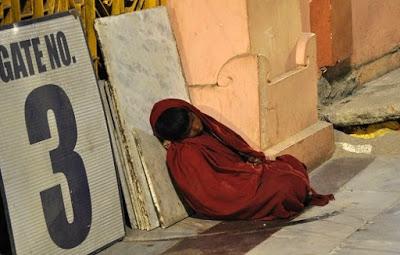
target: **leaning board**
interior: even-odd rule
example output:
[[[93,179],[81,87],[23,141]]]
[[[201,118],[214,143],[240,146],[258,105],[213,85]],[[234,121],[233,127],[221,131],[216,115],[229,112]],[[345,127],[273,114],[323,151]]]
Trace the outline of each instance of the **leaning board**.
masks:
[[[110,100],[114,121],[121,131],[118,138],[119,146],[123,148],[121,161],[125,163],[125,173],[129,194],[125,194],[125,199],[130,198],[138,228],[149,230],[159,226],[167,227],[186,217],[187,213],[177,195],[169,177],[165,161],[165,152],[158,140],[153,136],[149,121],[150,112],[154,103],[162,99],[172,97],[189,101],[181,68],[175,40],[170,26],[167,12],[164,6],[163,7],[98,19],[95,25],[103,53],[112,91]],[[144,150],[140,151],[140,144],[144,145]]]
[[[147,10],[102,18],[96,20],[95,26],[99,39],[111,85],[116,90],[116,98],[120,112],[127,126],[134,127],[152,134],[149,119],[150,112],[154,103],[162,99],[173,97],[189,101],[176,44],[165,7],[159,7]]]
[[[7,218],[12,239],[13,253],[20,254],[86,254],[91,253],[123,237],[124,231],[120,200],[115,170],[107,127],[96,81],[80,20],[69,12],[57,15],[4,27],[0,31],[0,131],[0,152],[1,188],[4,204],[7,210]]]

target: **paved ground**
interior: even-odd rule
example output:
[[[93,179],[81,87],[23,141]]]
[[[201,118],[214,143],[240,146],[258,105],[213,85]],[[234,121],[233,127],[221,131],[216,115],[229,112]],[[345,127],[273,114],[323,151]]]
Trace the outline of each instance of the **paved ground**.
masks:
[[[325,164],[319,170],[328,168],[337,167],[339,175],[343,175],[343,170],[354,163],[352,171],[345,173],[349,176],[357,171],[357,167],[364,168],[338,190],[335,195],[336,201],[323,208],[314,207],[296,219],[305,219],[330,213],[331,216],[320,220],[284,228],[251,250],[248,254],[373,254],[400,254],[400,156],[371,154],[367,155],[358,155],[354,157],[341,157],[339,152],[335,158]],[[324,178],[321,182],[327,181],[326,175],[321,174]],[[400,135],[397,135],[397,144],[399,144]],[[333,180],[341,180],[336,175]],[[322,172],[316,172],[317,176]],[[313,175],[314,182],[317,180]]]
[[[104,255],[117,254],[147,254],[264,254],[319,254],[400,254],[400,145],[400,131],[394,131],[384,136],[369,140],[358,139],[337,131],[335,133],[337,149],[332,159],[311,173],[311,181],[318,191],[322,193],[335,192],[336,200],[327,206],[311,208],[291,222],[285,221],[268,222],[242,221],[230,222],[208,221],[193,219],[188,219],[164,230],[160,229],[151,232],[135,231],[130,231],[123,241],[114,245],[100,254]]]

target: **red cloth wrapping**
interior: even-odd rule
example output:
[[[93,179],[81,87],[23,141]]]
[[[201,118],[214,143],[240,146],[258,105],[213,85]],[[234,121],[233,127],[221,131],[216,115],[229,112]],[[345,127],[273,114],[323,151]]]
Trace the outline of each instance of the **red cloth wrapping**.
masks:
[[[207,132],[195,137],[184,139],[180,141],[172,142],[167,151],[167,165],[174,180],[186,201],[192,209],[202,216],[215,219],[254,219],[271,220],[281,218],[290,218],[300,213],[304,208],[305,201],[309,198],[312,205],[325,205],[333,199],[333,195],[319,195],[311,188],[306,167],[299,160],[289,155],[280,156],[275,161],[267,160],[262,152],[255,151],[236,133],[227,127],[188,103],[178,99],[166,99],[156,103],[153,107],[150,118],[150,122],[154,132],[155,124],[160,115],[169,108],[176,107],[184,108],[196,114],[201,120]],[[263,163],[256,165],[248,164],[239,153],[260,158]]]

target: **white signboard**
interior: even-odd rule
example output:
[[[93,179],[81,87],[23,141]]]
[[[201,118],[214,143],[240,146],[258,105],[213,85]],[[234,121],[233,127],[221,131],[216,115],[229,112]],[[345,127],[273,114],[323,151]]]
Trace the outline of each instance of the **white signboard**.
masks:
[[[117,180],[106,123],[95,77],[80,20],[68,12],[56,16],[25,22],[0,29],[0,164],[1,180],[0,184],[12,242],[13,254],[86,254],[91,253],[122,237],[124,230]]]

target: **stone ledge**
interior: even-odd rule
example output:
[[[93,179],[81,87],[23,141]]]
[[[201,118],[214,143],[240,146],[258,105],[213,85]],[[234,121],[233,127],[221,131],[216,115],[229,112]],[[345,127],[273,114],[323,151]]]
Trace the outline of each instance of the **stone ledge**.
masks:
[[[300,160],[311,170],[315,168],[331,157],[335,148],[332,124],[323,121],[319,121],[314,124],[276,145],[265,150],[264,153],[269,156],[274,158],[280,155],[287,154],[291,154]]]
[[[400,76],[400,69],[398,69],[364,85],[362,89],[356,91],[353,95],[340,100],[325,108],[321,109],[320,114],[322,118],[332,123],[336,126],[342,126],[363,125],[382,122],[390,120],[396,120],[400,118],[400,84],[399,80]]]
[[[400,67],[400,45],[391,51],[374,60],[355,67],[356,81],[358,85],[361,85],[378,78],[387,73]]]

